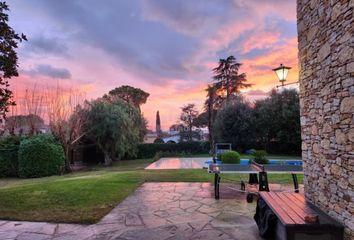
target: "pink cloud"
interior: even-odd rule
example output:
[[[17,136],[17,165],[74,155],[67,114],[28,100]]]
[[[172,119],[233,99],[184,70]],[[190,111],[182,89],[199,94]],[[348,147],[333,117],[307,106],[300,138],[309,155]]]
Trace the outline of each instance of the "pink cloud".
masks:
[[[280,35],[279,33],[261,32],[253,35],[245,41],[241,47],[241,53],[247,53],[254,49],[258,49],[274,47],[275,44],[279,41]]]

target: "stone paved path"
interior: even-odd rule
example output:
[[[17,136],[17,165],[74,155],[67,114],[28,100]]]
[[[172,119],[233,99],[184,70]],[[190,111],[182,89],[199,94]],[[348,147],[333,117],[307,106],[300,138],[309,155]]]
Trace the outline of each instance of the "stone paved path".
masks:
[[[255,210],[255,202],[250,204],[246,202],[244,194],[231,191],[226,188],[221,189],[222,199],[216,201],[213,197],[213,186],[208,183],[145,183],[96,224],[90,225],[44,223],[4,221],[0,221],[0,240],[12,239],[21,240],[77,240],[81,239],[90,240],[106,239],[111,240],[115,239],[120,240],[155,240],[204,239],[221,240],[234,239],[247,240],[260,239],[253,217]]]

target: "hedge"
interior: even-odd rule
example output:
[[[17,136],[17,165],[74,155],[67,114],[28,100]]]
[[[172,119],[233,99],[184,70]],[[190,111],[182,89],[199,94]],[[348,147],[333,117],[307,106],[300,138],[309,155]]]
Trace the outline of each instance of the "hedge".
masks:
[[[179,143],[147,143],[138,145],[138,158],[150,158],[154,157],[157,152],[183,152],[193,154],[197,154],[208,153],[210,149],[210,147],[209,142],[183,142]]]
[[[64,157],[65,159],[64,151],[61,145],[57,143],[52,135],[46,134],[40,134],[24,140],[21,143],[19,149],[19,177],[41,177],[55,175],[59,174],[62,172],[64,164]]]
[[[18,151],[21,139],[21,137],[15,136],[7,136],[9,137],[2,138],[0,141],[0,177],[17,177],[18,175]]]

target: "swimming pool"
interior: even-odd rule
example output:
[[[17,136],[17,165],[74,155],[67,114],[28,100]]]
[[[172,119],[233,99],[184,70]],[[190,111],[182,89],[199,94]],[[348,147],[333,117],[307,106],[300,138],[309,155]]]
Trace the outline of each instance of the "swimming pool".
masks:
[[[269,164],[272,165],[303,165],[303,161],[301,160],[285,160],[269,159]],[[241,165],[248,165],[249,163],[249,159],[241,159],[240,162]],[[205,163],[206,166],[214,162],[211,160],[206,160]],[[223,162],[217,160],[217,163],[220,164]]]
[[[157,169],[197,169],[208,168],[209,164],[213,163],[212,159],[209,157],[210,158],[203,157],[183,158],[177,157],[175,158],[172,157],[168,158],[162,158],[157,161],[152,163],[144,169],[152,169],[150,170]],[[302,160],[281,160],[271,159],[269,164],[278,165],[276,164],[291,165],[302,165]],[[249,159],[241,159],[241,160],[240,164],[245,165],[249,164]],[[217,163],[221,163],[220,161]]]

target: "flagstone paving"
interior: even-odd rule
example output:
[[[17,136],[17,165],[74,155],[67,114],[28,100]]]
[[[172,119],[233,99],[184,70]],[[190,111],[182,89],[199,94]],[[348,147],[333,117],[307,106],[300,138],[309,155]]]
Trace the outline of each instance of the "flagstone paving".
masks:
[[[246,203],[245,194],[236,192],[224,187],[221,190],[221,199],[216,201],[213,197],[213,186],[209,183],[145,183],[96,224],[90,225],[68,224],[61,224],[33,222],[0,221],[0,240],[7,240],[13,239],[20,240],[76,240],[80,239],[91,240],[137,240],[141,239],[145,240],[212,239],[226,240],[231,239],[260,239],[256,225],[253,219],[255,211],[255,203]]]

